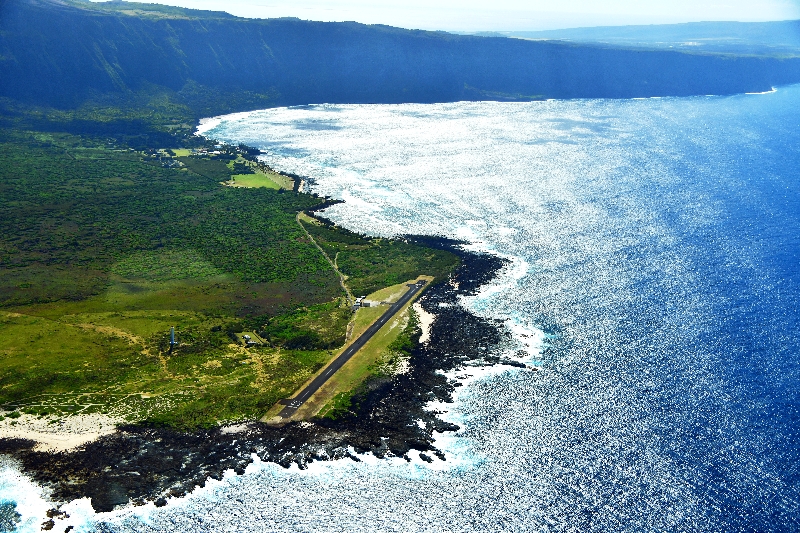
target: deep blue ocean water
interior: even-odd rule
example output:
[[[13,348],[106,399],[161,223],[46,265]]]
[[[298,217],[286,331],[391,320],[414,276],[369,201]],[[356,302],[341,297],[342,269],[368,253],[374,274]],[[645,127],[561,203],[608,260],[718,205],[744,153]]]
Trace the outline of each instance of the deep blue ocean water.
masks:
[[[160,509],[147,507],[94,516],[82,501],[72,504],[78,527],[139,531],[800,531],[800,322],[800,85],[767,94],[720,97],[414,105],[321,105],[237,114],[208,122],[202,131],[213,138],[260,147],[273,167],[311,177],[307,189],[347,201],[327,210],[326,216],[351,229],[376,235],[433,234],[466,239],[472,248],[507,257],[509,264],[493,284],[461,304],[483,316],[504,320],[536,372],[511,368],[463,369],[453,375],[466,383],[446,416],[463,426],[458,434],[440,436],[448,461],[365,460],[315,464],[306,472],[260,463]],[[0,479],[1,497],[22,486],[8,466]]]

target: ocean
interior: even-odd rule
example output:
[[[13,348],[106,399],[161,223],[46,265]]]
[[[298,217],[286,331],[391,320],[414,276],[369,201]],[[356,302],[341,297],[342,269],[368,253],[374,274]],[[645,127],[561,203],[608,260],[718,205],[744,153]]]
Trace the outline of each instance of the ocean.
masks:
[[[94,515],[85,499],[66,505],[77,531],[296,531],[757,532],[800,531],[800,310],[800,85],[765,94],[679,98],[383,105],[315,105],[240,113],[203,121],[202,134],[219,140],[259,147],[272,168],[308,177],[304,190],[344,200],[322,214],[349,229],[376,236],[435,235],[463,240],[467,249],[497,255],[508,261],[494,281],[460,303],[474,314],[497,321],[514,337],[516,356],[538,371],[507,366],[461,369],[451,375],[462,382],[452,404],[431,405],[463,429],[437,436],[446,460],[363,459],[313,463],[306,471],[255,461],[242,476],[229,475],[159,509],[151,505]],[[0,499],[29,498],[31,510],[47,500],[8,464],[0,470]],[[20,530],[38,531],[39,523],[24,517]]]

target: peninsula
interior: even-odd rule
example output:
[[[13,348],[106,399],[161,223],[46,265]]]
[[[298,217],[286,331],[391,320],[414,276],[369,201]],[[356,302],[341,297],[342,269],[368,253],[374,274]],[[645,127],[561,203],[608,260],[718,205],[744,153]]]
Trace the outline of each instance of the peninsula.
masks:
[[[142,152],[74,136],[8,130],[0,151],[0,171],[10,205],[2,219],[3,259],[0,359],[0,402],[5,412],[0,431],[21,436],[29,418],[44,419],[56,430],[68,419],[102,415],[120,423],[138,423],[188,429],[261,418],[279,400],[291,395],[345,343],[354,315],[349,289],[365,294],[427,273],[443,280],[458,262],[452,254],[399,240],[370,239],[306,216],[303,224],[297,214],[325,204],[323,199],[292,191],[291,179],[260,167],[250,149],[217,145],[189,150],[153,149]],[[263,187],[225,187],[240,175]],[[249,331],[259,342],[241,340]]]
[[[294,19],[248,20],[221,13],[129,2],[92,3],[75,0],[6,0],[0,3],[0,226],[0,451],[17,459],[26,473],[51,489],[54,502],[89,496],[98,511],[154,499],[159,506],[231,468],[240,474],[254,456],[286,466],[365,453],[406,457],[415,448],[423,460],[445,459],[433,444],[435,432],[456,429],[424,408],[431,401],[447,401],[454,387],[440,372],[471,364],[498,364],[490,349],[504,341],[499,327],[465,311],[457,302],[491,279],[504,263],[498,258],[466,252],[449,240],[405,236],[387,240],[356,234],[325,220],[319,212],[337,200],[300,192],[303,177],[280,174],[264,164],[256,147],[227,145],[193,135],[199,119],[228,112],[325,102],[357,103],[444,102],[463,100],[531,101],[552,98],[615,98],[767,92],[773,85],[800,82],[800,59],[794,55],[703,54],[427,32],[352,23],[319,23]],[[421,344],[419,322],[410,305],[425,287],[416,305],[437,323]],[[353,308],[361,295],[376,306]]]

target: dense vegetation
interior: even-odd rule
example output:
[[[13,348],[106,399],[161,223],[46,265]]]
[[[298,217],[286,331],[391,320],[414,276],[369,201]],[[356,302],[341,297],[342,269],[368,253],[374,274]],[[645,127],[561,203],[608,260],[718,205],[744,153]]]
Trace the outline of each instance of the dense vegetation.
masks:
[[[198,117],[250,108],[325,102],[426,102],[477,99],[521,100],[551,97],[617,97],[725,93],[768,90],[772,85],[800,81],[800,58],[701,55],[466,36],[346,23],[317,23],[293,19],[247,20],[220,13],[124,2],[97,4],[68,0],[1,0],[0,9],[0,406],[41,414],[103,411],[140,421],[187,428],[261,415],[280,398],[287,396],[325,363],[344,340],[351,313],[335,271],[296,220],[297,213],[321,206],[322,199],[291,192],[291,180],[253,164],[253,150],[242,147],[211,156],[189,156],[189,148],[208,147],[191,133]],[[349,289],[360,295],[425,274],[442,279],[457,263],[454,255],[400,240],[368,239],[328,224],[305,221],[305,228],[347,278]],[[259,332],[267,346],[246,348],[232,343],[233,333]],[[179,344],[170,348],[167,334],[174,325]]]
[[[348,285],[355,294],[365,295],[384,287],[390,286],[416,277],[420,271],[435,276],[450,269],[453,261],[450,253],[440,250],[424,248],[401,239],[374,239],[367,241],[361,236],[339,227],[327,223],[305,224],[305,227],[331,258],[337,258],[337,265],[342,273],[348,276]]]
[[[183,156],[172,158],[167,150],[134,151],[115,139],[29,131],[8,126],[0,131],[0,195],[4,204],[0,218],[0,406],[41,414],[108,412],[133,420],[188,428],[224,420],[259,417],[280,398],[288,396],[341,346],[352,314],[334,271],[294,218],[299,211],[319,206],[324,200],[283,190],[224,187],[219,182],[252,168],[247,150],[232,150],[211,157]],[[379,273],[352,269],[352,281],[360,288],[425,273],[443,276],[455,265],[455,257],[438,251],[434,262],[425,248],[403,244],[389,245],[347,233],[348,244],[382,265]],[[247,349],[232,343],[232,332],[262,331],[269,345]],[[175,326],[179,345],[169,349],[169,327]]]
[[[223,14],[119,2],[101,4],[51,0],[3,0],[0,9],[0,95],[30,104],[73,108],[89,101],[113,107],[122,99],[136,98],[159,110],[165,99],[190,111],[194,118],[250,108],[326,102],[435,102],[477,99],[509,99],[597,97],[639,97],[669,95],[714,94],[769,90],[770,86],[800,81],[800,58],[715,56],[662,50],[629,50],[587,45],[458,35],[347,23],[322,23],[290,19],[248,20]]]

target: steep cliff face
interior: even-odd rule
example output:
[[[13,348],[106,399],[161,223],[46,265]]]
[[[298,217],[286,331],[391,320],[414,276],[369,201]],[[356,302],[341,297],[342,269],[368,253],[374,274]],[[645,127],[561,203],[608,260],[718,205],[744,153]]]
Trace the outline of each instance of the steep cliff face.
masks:
[[[322,102],[427,102],[472,99],[504,99],[655,96],[728,93],[767,90],[773,85],[800,81],[800,59],[790,59],[695,55],[666,51],[620,50],[583,45],[455,35],[349,23],[322,23],[289,19],[249,20],[218,13],[156,7],[120,2],[107,6],[44,0],[2,0],[0,7],[0,96],[42,104],[69,107],[102,95],[125,94],[156,87],[180,94],[193,106],[210,94],[215,95],[207,112],[226,99],[258,100],[263,105],[288,105]]]

